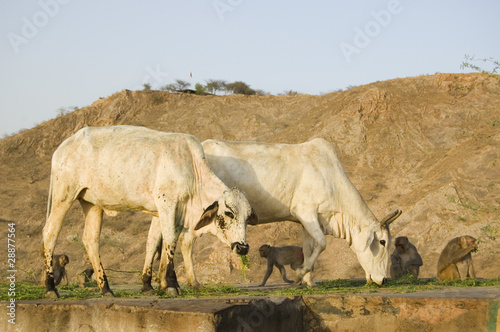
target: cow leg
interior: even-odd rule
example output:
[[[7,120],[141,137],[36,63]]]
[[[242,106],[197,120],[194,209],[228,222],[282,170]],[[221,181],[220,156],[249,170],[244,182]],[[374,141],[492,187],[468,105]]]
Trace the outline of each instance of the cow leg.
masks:
[[[109,295],[114,296],[114,295],[110,288],[101,262],[99,250],[99,240],[101,229],[103,210],[99,207],[86,201],[80,200],[81,205],[84,211],[85,217],[85,225],[82,240],[94,270],[96,280],[99,288],[103,295]]]
[[[55,286],[52,260],[53,262],[53,254],[57,238],[60,232],[65,215],[73,203],[72,201],[66,200],[69,202],[58,203],[53,200],[50,213],[43,229],[43,253],[45,260],[45,297],[58,298],[59,294]]]
[[[181,295],[181,290],[177,280],[173,260],[170,264],[166,254],[161,254],[159,274],[160,290],[164,290],[166,289],[169,294],[174,296],[177,295]],[[162,284],[167,286],[161,286]],[[167,271],[163,272],[160,271]]]
[[[176,247],[176,243],[180,234],[180,230],[178,231],[175,226],[176,218],[176,208],[177,204],[169,204],[166,202],[162,205],[167,205],[163,211],[159,211],[159,217],[163,242],[162,257],[160,263],[159,273],[160,283],[160,290],[166,290],[171,295],[181,295],[181,290],[178,283],[174,268],[174,256]]]
[[[311,256],[314,249],[314,240],[307,231],[303,228],[303,233],[302,231],[303,239],[303,247],[304,261],[306,260],[305,259]],[[300,282],[304,282],[311,287],[312,287],[316,286],[312,279],[312,271],[305,273],[304,275],[302,279],[303,280],[299,280]],[[300,266],[303,267],[303,264]]]
[[[194,270],[194,265],[192,255],[194,244],[196,239],[189,231],[185,230],[180,235],[179,239],[182,253],[184,262],[184,266],[186,273],[186,277],[189,285],[196,289],[200,289],[204,287],[197,281]]]
[[[179,285],[177,279],[174,267],[174,258],[175,246],[169,245],[163,240],[163,245],[162,256],[160,262],[159,273],[160,283],[159,290],[166,290],[168,294],[173,295],[181,295],[182,293]]]
[[[303,226],[303,231],[307,232],[309,237],[313,238],[314,244],[314,248],[309,257],[304,250],[304,261],[303,265],[301,269],[297,269],[296,278],[299,282],[304,279],[307,284],[312,287],[314,284],[311,279],[310,271],[312,271],[314,264],[317,259],[319,255],[326,247],[326,239],[323,232],[320,227],[316,212],[308,218],[299,217]],[[310,246],[309,242],[306,246]],[[307,273],[310,276],[306,276]]]
[[[142,282],[143,284],[141,292],[150,292],[154,290],[151,283],[152,277],[152,272],[154,256],[158,248],[161,243],[161,231],[160,222],[158,217],[153,217],[149,231],[148,236],[146,247],[146,256],[143,270],[142,275]],[[159,251],[159,255],[161,256],[161,251]]]

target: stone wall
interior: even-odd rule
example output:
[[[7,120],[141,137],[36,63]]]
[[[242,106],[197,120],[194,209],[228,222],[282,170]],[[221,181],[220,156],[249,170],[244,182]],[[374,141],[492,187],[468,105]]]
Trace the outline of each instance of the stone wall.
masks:
[[[138,299],[94,299],[75,302],[59,300],[20,301],[16,307],[16,326],[8,323],[9,316],[0,313],[0,326],[6,327],[6,331],[186,331],[273,331],[293,332],[298,331],[448,331],[500,331],[500,287],[489,287],[456,289],[452,288],[403,294],[339,294],[307,295],[292,297],[279,296],[181,299],[160,299],[153,297]],[[4,301],[1,305],[3,313],[7,305]]]

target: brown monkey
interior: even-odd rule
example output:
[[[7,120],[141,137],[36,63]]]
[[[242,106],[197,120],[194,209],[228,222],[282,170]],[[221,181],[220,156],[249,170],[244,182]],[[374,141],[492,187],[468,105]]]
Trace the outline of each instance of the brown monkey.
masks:
[[[437,270],[437,276],[440,281],[459,279],[463,280],[468,277],[476,278],[472,260],[471,253],[477,251],[476,239],[470,236],[466,235],[465,236],[457,237],[449,241],[448,243],[441,253],[438,261]]]
[[[69,263],[69,259],[67,255],[53,255],[52,265],[53,267],[54,282],[56,286],[60,284],[63,278],[65,279],[65,285],[68,285],[68,280],[66,271],[65,266]],[[45,268],[42,272],[41,279],[41,285],[43,286],[45,285],[46,273]]]
[[[391,256],[391,263],[390,274],[392,279],[400,278],[409,273],[417,279],[419,272],[419,267],[423,265],[422,259],[414,245],[410,243],[407,237],[403,236],[404,237],[397,237],[395,240],[395,249]]]
[[[272,273],[274,265],[278,268],[284,281],[288,283],[292,283],[294,282],[286,278],[286,271],[283,265],[289,265],[294,270],[302,266],[304,259],[303,251],[301,247],[296,246],[274,247],[264,244],[259,249],[260,256],[267,259],[267,270],[265,274],[264,278],[260,286],[264,286],[267,280]]]

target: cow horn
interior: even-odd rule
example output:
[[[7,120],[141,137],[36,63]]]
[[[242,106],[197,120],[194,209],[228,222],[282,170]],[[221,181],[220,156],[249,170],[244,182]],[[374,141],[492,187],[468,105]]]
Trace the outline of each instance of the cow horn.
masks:
[[[401,215],[402,211],[402,210],[399,209],[386,216],[380,223],[383,226],[387,224],[388,225],[391,223]]]

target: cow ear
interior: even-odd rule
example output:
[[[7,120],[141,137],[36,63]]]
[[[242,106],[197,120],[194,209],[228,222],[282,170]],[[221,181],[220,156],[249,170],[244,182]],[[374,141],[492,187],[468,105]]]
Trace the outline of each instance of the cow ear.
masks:
[[[218,210],[218,201],[213,202],[210,206],[206,208],[197,224],[193,230],[197,230],[209,224],[213,221],[214,221]]]
[[[252,207],[251,212],[251,214],[248,219],[248,225],[257,225],[258,223],[258,217],[254,209]]]
[[[366,251],[371,244],[373,242],[375,233],[374,230],[370,230],[368,234],[367,239],[363,252]]]

